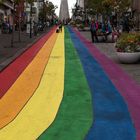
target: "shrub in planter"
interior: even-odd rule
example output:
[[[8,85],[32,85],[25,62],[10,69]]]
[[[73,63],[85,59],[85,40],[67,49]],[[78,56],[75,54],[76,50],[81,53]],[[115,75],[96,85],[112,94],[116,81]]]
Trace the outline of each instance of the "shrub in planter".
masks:
[[[115,47],[116,47],[117,54],[120,61],[124,63],[133,63],[137,62],[140,58],[140,34],[138,33],[123,33],[120,37],[116,43]]]
[[[116,43],[116,47],[115,45],[117,52],[140,52],[140,34],[138,33],[123,33],[120,37]]]

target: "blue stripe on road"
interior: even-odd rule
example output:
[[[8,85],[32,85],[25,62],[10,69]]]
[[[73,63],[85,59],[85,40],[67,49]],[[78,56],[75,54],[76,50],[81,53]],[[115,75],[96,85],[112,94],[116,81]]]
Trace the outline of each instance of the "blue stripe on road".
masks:
[[[85,139],[88,140],[135,140],[136,138],[136,132],[129,114],[127,106],[124,101],[121,95],[120,94],[109,79],[98,62],[92,56],[88,50],[72,30],[70,27],[69,30],[72,40],[81,60],[83,67],[89,86],[91,90],[92,96],[93,105],[94,117],[95,119],[90,130],[89,131]],[[86,118],[86,113],[85,116]]]

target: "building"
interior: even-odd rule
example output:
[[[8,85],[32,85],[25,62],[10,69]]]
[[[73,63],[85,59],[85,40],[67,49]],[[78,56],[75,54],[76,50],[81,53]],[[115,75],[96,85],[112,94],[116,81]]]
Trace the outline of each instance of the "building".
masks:
[[[25,32],[30,33],[30,20],[32,23],[32,29],[34,25],[34,23],[38,23],[39,21],[39,13],[41,9],[42,7],[43,9],[44,0],[35,0],[32,5],[32,6],[31,8],[31,4],[30,4],[26,2],[25,2],[24,6],[25,5],[26,20],[27,26],[27,30],[26,28],[27,31]]]
[[[33,2],[32,7],[32,17],[31,17],[33,21],[38,22],[39,18],[39,13],[41,9],[42,7],[43,9],[44,0],[37,0]],[[30,17],[31,5],[29,3],[25,2],[25,10],[27,21],[27,22],[30,21]]]
[[[84,4],[85,6],[84,1],[85,0],[77,0],[77,5],[81,7],[82,8],[84,8]]]
[[[59,15],[59,19],[62,21],[69,19],[69,14],[68,5],[68,1],[66,0],[61,0],[60,11]]]
[[[12,15],[14,8],[13,4],[13,0],[5,0],[5,1],[0,3],[0,22],[4,22],[5,21],[11,23],[9,24],[13,24],[13,20]]]

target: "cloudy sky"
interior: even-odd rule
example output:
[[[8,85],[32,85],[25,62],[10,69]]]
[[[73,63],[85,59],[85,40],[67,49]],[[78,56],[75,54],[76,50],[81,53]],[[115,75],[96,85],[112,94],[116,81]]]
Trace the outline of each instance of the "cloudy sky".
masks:
[[[54,3],[53,4],[58,6],[57,10],[56,8],[56,13],[59,17],[60,4],[61,0],[48,0]],[[76,0],[68,0],[69,9],[70,17],[71,15],[71,10],[74,6],[76,2]]]

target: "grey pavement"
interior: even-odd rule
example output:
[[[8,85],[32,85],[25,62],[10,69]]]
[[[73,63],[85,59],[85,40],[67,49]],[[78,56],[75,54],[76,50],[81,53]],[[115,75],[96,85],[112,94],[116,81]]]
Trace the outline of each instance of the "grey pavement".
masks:
[[[103,53],[108,57],[114,61],[114,63],[116,63],[131,76],[135,80],[140,84],[140,62],[139,62],[135,64],[123,64],[118,60],[117,55],[115,49],[115,43],[94,43],[95,46]],[[81,31],[81,34],[86,38],[91,41],[91,36],[90,31]]]
[[[32,38],[29,37],[29,33],[28,35],[25,31],[23,32],[21,32],[21,42],[18,41],[18,32],[17,30],[14,34],[14,44],[12,49],[11,46],[11,34],[0,34],[0,72],[3,69],[10,63],[18,56],[27,49],[40,38],[46,33],[50,30],[49,29],[48,27],[47,29],[41,32],[39,32],[37,36],[32,35]]]

